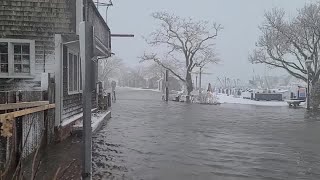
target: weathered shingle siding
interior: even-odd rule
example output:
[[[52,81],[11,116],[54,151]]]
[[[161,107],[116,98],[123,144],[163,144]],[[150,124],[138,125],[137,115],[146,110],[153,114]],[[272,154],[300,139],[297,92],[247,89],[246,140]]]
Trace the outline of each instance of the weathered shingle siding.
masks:
[[[64,96],[63,103],[63,110],[62,119],[66,119],[74,115],[78,114],[82,112],[82,93],[69,95],[68,92],[68,68],[67,53],[68,51],[67,46],[64,45],[63,48],[63,91],[63,98]]]
[[[40,75],[43,71],[52,73],[55,71],[55,62],[60,60],[63,64],[63,107],[62,120],[78,114],[82,112],[82,93],[70,95],[68,93],[68,82],[67,49],[65,45],[63,49],[65,57],[62,59],[55,59],[54,51],[55,49],[54,35],[57,34],[70,35],[71,39],[64,39],[64,42],[75,40],[80,38],[76,36],[76,0],[0,0],[0,38],[27,39],[35,40],[35,62],[36,78],[31,80],[26,80],[16,79],[8,81],[8,79],[0,79],[0,90],[25,89],[32,90],[40,87]],[[92,3],[89,9],[89,21],[93,23],[95,27],[95,34],[106,47],[110,47],[110,31],[106,24]],[[93,101],[93,108],[96,107],[96,101],[95,92],[93,92],[92,103]],[[94,73],[97,75],[97,69]],[[45,57],[45,62],[44,59],[44,53]]]
[[[76,0],[0,0],[0,38],[26,39],[35,40],[35,79],[31,80],[16,80],[9,83],[4,80],[0,80],[2,85],[6,83],[7,87],[24,88],[24,84],[20,81],[28,82],[29,83],[39,81],[40,75],[43,71],[53,73],[54,71],[54,47],[54,34],[62,34],[75,33],[75,8]],[[35,88],[39,86],[39,83],[35,83],[29,86]]]

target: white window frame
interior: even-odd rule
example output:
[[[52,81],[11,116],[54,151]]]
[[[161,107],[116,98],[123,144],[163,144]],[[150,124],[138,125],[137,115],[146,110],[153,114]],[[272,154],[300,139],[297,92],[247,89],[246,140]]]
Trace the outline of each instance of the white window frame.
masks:
[[[0,42],[3,42],[8,43],[8,73],[0,73],[0,78],[34,78],[35,70],[35,40],[21,39],[12,39],[0,38]],[[29,44],[30,50],[30,72],[28,73],[18,73],[14,72],[14,44]]]
[[[81,79],[82,81],[81,74],[81,66],[80,53],[72,49],[71,50],[68,46],[67,51],[67,64],[68,68],[66,69],[68,69],[67,76],[67,83],[68,93],[69,95],[82,93],[82,88],[81,83],[82,85]],[[76,90],[70,90],[70,85],[69,87],[70,79],[69,75],[70,73],[70,65],[69,54],[72,54],[73,58],[76,54],[78,62],[77,66],[78,70],[77,76],[78,81],[77,86],[78,84],[78,89]],[[73,74],[74,76],[74,71]]]

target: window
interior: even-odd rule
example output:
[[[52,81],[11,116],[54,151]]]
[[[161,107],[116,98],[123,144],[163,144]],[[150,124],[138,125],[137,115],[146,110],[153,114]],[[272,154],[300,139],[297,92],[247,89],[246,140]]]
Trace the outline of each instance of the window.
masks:
[[[69,94],[71,94],[80,93],[82,90],[82,81],[81,68],[81,64],[79,56],[79,53],[75,53],[74,51],[70,50],[68,50],[68,90]]]
[[[13,44],[14,50],[14,72],[17,73],[30,73],[30,45],[28,44]]]
[[[1,42],[0,45],[0,73],[8,73],[8,43],[5,42]]]
[[[35,53],[35,41],[31,40],[19,39],[0,39],[0,78],[32,78],[32,74],[35,64],[34,65]]]

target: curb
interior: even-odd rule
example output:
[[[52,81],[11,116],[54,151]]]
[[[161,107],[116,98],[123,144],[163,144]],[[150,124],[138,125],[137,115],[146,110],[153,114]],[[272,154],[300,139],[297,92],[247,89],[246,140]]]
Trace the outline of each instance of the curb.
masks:
[[[101,130],[102,126],[110,119],[111,119],[111,111],[108,111],[108,112],[105,116],[102,121],[99,122],[96,128],[92,130],[92,133],[95,134],[100,130]]]
[[[105,115],[99,123],[98,121],[98,126],[97,124],[96,128],[92,127],[92,133],[93,135],[97,133],[108,120],[111,119],[111,111],[108,111]],[[73,127],[72,130],[72,135],[75,135],[80,137],[82,136],[83,128],[81,127]]]

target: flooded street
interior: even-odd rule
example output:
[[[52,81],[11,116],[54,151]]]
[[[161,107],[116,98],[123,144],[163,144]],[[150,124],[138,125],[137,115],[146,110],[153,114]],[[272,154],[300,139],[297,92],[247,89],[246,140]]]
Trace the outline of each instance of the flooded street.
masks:
[[[93,162],[94,179],[220,179],[255,179],[320,179],[320,121],[311,118],[305,119],[305,109],[290,109],[286,107],[267,107],[259,106],[223,104],[219,106],[178,103],[172,102],[166,103],[162,101],[160,93],[149,91],[140,91],[121,89],[118,93],[118,102],[112,106],[112,118],[93,139]]]

